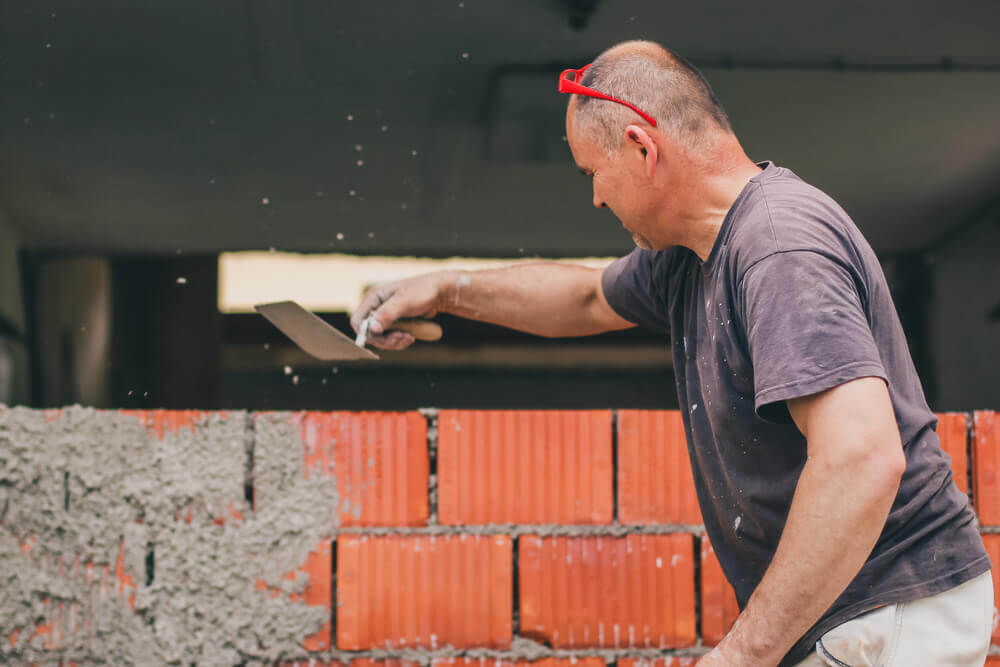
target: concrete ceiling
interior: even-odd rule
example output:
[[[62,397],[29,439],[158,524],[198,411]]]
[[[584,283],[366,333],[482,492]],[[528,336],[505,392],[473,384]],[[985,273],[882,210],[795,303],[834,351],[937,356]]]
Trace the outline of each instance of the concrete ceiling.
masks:
[[[702,65],[753,159],[773,159],[835,195],[882,252],[923,248],[1000,194],[1000,4],[990,1],[945,5],[930,1],[829,4],[562,0],[530,1],[441,0],[348,3],[325,0],[178,0],[140,3],[0,0],[0,207],[31,247],[63,250],[165,253],[267,248],[440,256],[602,255],[626,252],[631,242],[609,213],[590,208],[589,183],[576,172],[562,138],[563,99],[554,92],[555,75],[563,65],[582,65],[610,44],[637,36],[661,41]]]

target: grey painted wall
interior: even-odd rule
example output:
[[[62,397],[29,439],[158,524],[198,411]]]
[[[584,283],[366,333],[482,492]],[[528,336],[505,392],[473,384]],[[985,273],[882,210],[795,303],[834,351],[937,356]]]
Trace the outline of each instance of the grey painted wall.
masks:
[[[931,337],[940,397],[938,410],[962,410],[982,408],[996,409],[1000,404],[1000,287],[1000,207],[995,207],[990,215],[936,255],[933,271],[935,281],[931,313]]]

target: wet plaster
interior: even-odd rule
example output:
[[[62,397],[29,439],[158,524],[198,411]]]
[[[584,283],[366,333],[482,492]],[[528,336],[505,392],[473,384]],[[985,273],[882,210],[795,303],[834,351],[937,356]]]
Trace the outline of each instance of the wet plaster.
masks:
[[[672,524],[627,525],[619,524],[494,524],[476,525],[431,525],[424,527],[342,527],[337,532],[345,534],[359,534],[383,536],[396,534],[405,535],[504,535],[515,537],[526,535],[545,537],[623,537],[629,535],[666,535],[682,533],[698,536],[704,533],[704,527],[700,525]]]
[[[51,662],[58,659],[115,664],[230,664],[304,655],[302,640],[330,622],[330,608],[292,601],[291,595],[304,593],[308,578],[303,572],[287,579],[335,529],[337,497],[330,471],[306,476],[300,429],[290,414],[259,415],[255,424],[245,412],[192,414],[174,424],[164,424],[158,417],[71,407],[56,413],[17,408],[0,410],[0,663]],[[245,494],[251,450],[257,509],[251,508]],[[258,580],[278,594],[258,590]]]
[[[359,652],[331,651],[326,658],[347,665],[352,659],[363,658],[374,660],[407,660],[423,665],[431,665],[437,659],[462,658],[492,662],[523,661],[531,662],[551,658],[570,660],[570,664],[577,660],[597,656],[610,665],[625,657],[653,660],[671,656],[701,656],[708,650],[700,644],[683,649],[669,650],[634,648],[606,649],[555,649],[527,637],[513,636],[510,649],[458,649],[447,647],[433,650],[419,649],[373,650]]]

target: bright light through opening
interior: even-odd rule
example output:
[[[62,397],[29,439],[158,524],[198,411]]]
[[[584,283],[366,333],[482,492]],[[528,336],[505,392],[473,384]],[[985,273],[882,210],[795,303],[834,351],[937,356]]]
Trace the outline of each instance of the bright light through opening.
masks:
[[[339,254],[307,254],[251,251],[220,254],[219,260],[219,279],[218,308],[223,313],[251,313],[255,304],[293,299],[306,308],[318,312],[352,312],[360,302],[366,289],[375,285],[425,273],[442,270],[471,270],[497,268],[525,262],[556,261],[603,269],[615,257],[548,260],[532,259],[498,259],[464,258],[437,259],[406,257],[364,257]]]

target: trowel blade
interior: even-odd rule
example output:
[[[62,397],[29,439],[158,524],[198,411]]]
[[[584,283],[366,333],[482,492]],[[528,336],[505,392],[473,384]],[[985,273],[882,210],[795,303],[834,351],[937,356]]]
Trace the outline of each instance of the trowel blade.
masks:
[[[315,357],[324,360],[358,360],[365,359],[378,360],[379,356],[372,352],[355,344],[353,340],[292,300],[273,303],[256,305],[254,308],[306,352]]]

